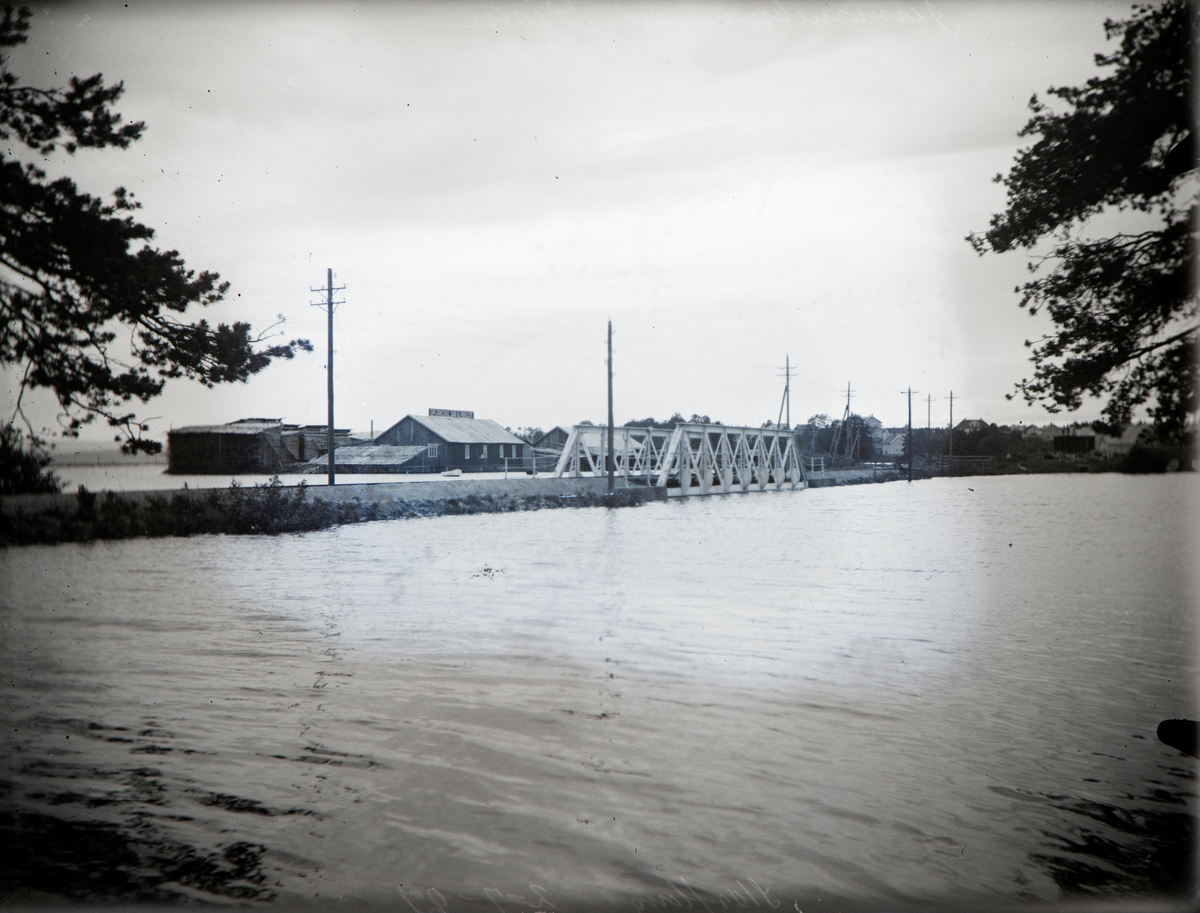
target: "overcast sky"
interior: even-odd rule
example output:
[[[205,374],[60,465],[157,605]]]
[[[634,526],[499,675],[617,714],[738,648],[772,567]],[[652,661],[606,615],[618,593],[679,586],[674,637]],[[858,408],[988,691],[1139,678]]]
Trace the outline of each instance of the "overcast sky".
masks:
[[[129,2],[36,6],[30,43],[15,49],[11,68],[26,84],[46,86],[98,72],[126,86],[117,110],[148,128],[128,151],[86,151],[40,163],[98,195],[123,185],[135,194],[161,248],[179,250],[191,268],[215,270],[233,286],[207,318],[268,326],[282,313],[287,337],[308,337],[317,349],[240,385],[211,390],[181,380],[140,410],[161,440],[168,428],[257,416],[323,424],[326,412],[325,313],[311,305],[331,266],[343,291],[335,322],[337,425],[377,431],[430,407],[464,409],[513,427],[605,420],[605,321],[613,319],[616,420],[700,413],[733,425],[778,418],[786,357],[792,362],[792,422],[821,411],[840,418],[849,381],[853,410],[893,425],[906,421],[905,388],[913,387],[913,424],[946,424],[952,390],[955,415],[1003,423],[1064,421],[1005,396],[1030,370],[1025,342],[1047,328],[1018,309],[1014,286],[1027,278],[1025,253],[979,258],[963,238],[1004,207],[1004,189],[990,180],[1011,165],[1031,94],[1095,76],[1106,17],[1127,18],[1129,3],[678,3],[597,2],[188,4]],[[48,397],[33,397],[30,413],[42,425],[54,421]],[[1100,405],[1089,404],[1069,418],[1096,419]]]

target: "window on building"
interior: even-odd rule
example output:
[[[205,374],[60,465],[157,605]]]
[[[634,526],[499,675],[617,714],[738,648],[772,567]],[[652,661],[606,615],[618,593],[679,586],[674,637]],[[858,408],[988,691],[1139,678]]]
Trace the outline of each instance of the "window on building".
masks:
[[[430,443],[427,448],[427,456],[430,458],[436,459],[438,455],[438,445],[435,443]]]
[[[464,459],[469,460],[470,458],[470,444],[464,444]]]

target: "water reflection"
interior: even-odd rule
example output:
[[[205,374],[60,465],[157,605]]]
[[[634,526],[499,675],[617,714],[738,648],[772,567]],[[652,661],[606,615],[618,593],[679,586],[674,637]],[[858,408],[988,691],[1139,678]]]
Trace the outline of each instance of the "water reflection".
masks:
[[[166,902],[193,899],[272,900],[275,896],[272,873],[263,870],[264,845],[235,839],[219,841],[212,847],[200,847],[174,838],[166,826],[169,821],[192,822],[192,816],[171,813],[171,803],[161,769],[146,767],[104,769],[36,760],[18,771],[23,795],[0,808],[0,834],[7,852],[0,889],[10,901],[33,901],[46,894],[80,903],[144,901]],[[4,790],[12,798],[13,783],[5,783]],[[94,814],[103,808],[105,817]]]
[[[1188,785],[1194,781],[1194,771],[1172,767],[1167,773],[1176,783],[1161,783],[1137,797],[1126,795],[1127,803],[1115,804],[1094,799],[1053,795],[1044,796],[1055,808],[1073,815],[1080,823],[1063,833],[1043,829],[1045,851],[1030,854],[1030,858],[1042,867],[1065,894],[1071,897],[1142,896],[1158,894],[1177,896],[1192,894],[1196,884],[1196,830],[1194,817],[1187,807],[1187,801],[1196,795]]]

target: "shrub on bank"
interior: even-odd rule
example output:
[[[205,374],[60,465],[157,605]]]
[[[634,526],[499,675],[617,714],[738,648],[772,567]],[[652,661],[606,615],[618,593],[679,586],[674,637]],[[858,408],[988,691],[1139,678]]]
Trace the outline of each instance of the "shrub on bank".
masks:
[[[310,500],[306,483],[287,489],[276,476],[267,484],[245,487],[235,484],[224,490],[156,495],[142,501],[112,492],[94,493],[80,485],[73,507],[58,506],[32,515],[20,509],[8,517],[0,532],[0,545],[119,539],[141,536],[157,537],[205,534],[264,535],[319,530],[346,523],[368,522],[373,520],[534,510],[548,508],[601,506],[616,507],[635,506],[652,498],[654,493],[638,488],[607,493],[583,492],[577,495],[485,496],[469,495],[444,501],[395,502],[384,508],[375,502]]]
[[[1122,462],[1120,472],[1135,474],[1164,473],[1190,466],[1190,456],[1186,447],[1173,447],[1156,444],[1135,444]]]

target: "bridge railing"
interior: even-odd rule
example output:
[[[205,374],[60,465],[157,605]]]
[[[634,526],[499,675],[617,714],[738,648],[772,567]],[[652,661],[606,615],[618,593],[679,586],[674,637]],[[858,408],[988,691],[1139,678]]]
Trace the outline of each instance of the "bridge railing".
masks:
[[[793,489],[806,486],[807,479],[793,432],[775,429],[688,423],[665,429],[624,426],[613,429],[613,443],[610,454],[606,426],[574,425],[555,469],[555,477],[602,476],[612,467],[615,475],[682,495]]]

